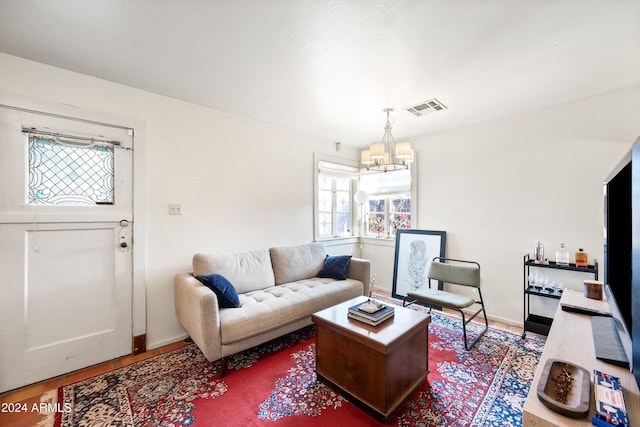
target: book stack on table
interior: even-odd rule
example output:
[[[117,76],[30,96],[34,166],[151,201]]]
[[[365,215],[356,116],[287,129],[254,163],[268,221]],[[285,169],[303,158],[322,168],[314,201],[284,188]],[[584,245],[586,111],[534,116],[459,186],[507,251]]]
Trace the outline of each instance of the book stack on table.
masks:
[[[368,324],[375,326],[394,316],[394,309],[392,306],[386,305],[374,300],[370,299],[367,301],[353,306],[348,309],[348,317]]]

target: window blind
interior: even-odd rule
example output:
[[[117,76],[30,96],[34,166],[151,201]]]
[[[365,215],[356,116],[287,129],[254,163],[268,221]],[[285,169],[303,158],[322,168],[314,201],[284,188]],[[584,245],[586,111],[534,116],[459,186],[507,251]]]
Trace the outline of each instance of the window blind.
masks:
[[[363,173],[360,177],[360,189],[365,191],[371,195],[386,195],[402,193],[411,191],[411,174],[410,170],[406,169],[405,170],[391,171],[384,173],[377,172],[375,173]]]
[[[357,179],[359,175],[359,171],[357,167],[343,164],[340,164],[322,160],[318,162],[319,174],[340,178],[353,179]]]

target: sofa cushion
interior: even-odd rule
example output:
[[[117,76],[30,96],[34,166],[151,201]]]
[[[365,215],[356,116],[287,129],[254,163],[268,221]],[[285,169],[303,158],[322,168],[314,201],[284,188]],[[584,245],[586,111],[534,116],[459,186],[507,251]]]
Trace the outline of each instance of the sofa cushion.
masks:
[[[271,264],[270,256],[268,250],[252,250],[254,251],[238,252],[204,253],[194,255],[193,260],[193,274],[195,277],[216,273],[222,275],[232,283],[239,294],[270,287],[275,285],[274,276]]]
[[[338,280],[346,280],[350,262],[352,255],[347,255],[333,256],[327,255],[325,262],[323,267],[317,276],[323,278],[332,278]]]
[[[239,297],[233,285],[223,276],[219,274],[211,274],[207,275],[195,277],[201,282],[210,289],[217,295],[218,303],[219,307],[230,308],[236,308],[240,307]]]
[[[326,250],[323,243],[311,243],[302,245],[283,247],[274,247],[269,249],[276,285],[287,283],[316,276],[323,266],[326,255]]]
[[[363,283],[353,279],[338,281],[331,279],[315,277],[239,295],[242,306],[236,309],[220,309],[221,338],[222,344],[227,345],[244,340],[251,337],[265,333],[301,319],[307,318],[311,324],[310,316],[318,311],[363,294]]]

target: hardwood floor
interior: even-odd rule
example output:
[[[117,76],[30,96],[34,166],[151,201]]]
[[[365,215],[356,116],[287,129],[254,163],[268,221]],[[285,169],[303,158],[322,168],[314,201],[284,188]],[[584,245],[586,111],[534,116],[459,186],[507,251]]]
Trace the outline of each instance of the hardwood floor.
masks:
[[[181,341],[134,356],[126,356],[64,375],[0,394],[0,402],[2,406],[0,414],[0,426],[8,427],[46,426],[52,424],[47,419],[50,415],[32,409],[38,408],[41,402],[50,402],[59,387],[90,378],[131,364],[161,354],[168,352],[186,345],[188,345]],[[505,329],[518,334],[522,332],[521,327],[494,321],[489,321],[490,326]],[[15,409],[26,409],[19,412]],[[457,315],[454,311],[450,314]]]

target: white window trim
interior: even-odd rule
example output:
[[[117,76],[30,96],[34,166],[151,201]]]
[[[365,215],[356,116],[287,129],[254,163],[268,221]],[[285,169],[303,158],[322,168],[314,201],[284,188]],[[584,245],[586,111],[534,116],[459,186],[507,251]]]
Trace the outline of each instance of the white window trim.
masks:
[[[354,230],[358,226],[356,214],[357,205],[353,200],[351,196],[350,201],[351,235],[347,236],[336,236],[328,237],[320,236],[319,223],[318,189],[319,183],[318,179],[321,167],[321,162],[326,162],[344,166],[345,170],[336,171],[336,176],[344,173],[345,176],[353,175],[354,177],[352,184],[352,194],[354,194],[357,188],[359,164],[357,162],[335,156],[318,153],[314,153],[314,176],[313,180],[314,190],[314,198],[313,205],[314,211],[313,215],[314,229],[314,239],[317,241],[324,241],[354,239],[358,237]],[[353,172],[347,170],[352,168]]]
[[[320,162],[324,161],[337,164],[353,167],[359,169],[361,165],[357,161],[353,161],[339,157],[318,153],[314,153],[314,173],[313,177],[314,191],[313,207],[314,237],[316,241],[330,242],[335,241],[364,242],[387,245],[383,242],[389,242],[391,246],[395,241],[395,235],[391,238],[382,237],[378,238],[366,235],[366,230],[363,230],[365,217],[360,205],[351,200],[352,232],[352,236],[344,236],[325,238],[319,238],[318,203],[318,178],[320,167]],[[418,154],[414,153],[414,161],[409,168],[411,176],[411,186],[410,191],[412,203],[411,216],[411,228],[415,229],[419,228],[418,222],[419,214],[419,205],[418,201],[419,185],[417,166]],[[359,189],[359,178],[357,184],[357,188],[354,188],[353,194]]]
[[[409,192],[411,199],[411,228],[415,229],[419,228],[418,223],[418,183],[417,160],[417,153],[414,153],[414,161],[409,168],[411,183]],[[387,232],[383,233],[379,238],[369,234],[366,224],[366,211],[363,209],[361,213],[359,234],[361,234],[361,239],[366,239],[371,242],[384,240],[391,241],[395,241],[395,235],[392,236],[387,234]],[[381,191],[382,192],[369,194],[369,198],[386,197],[397,194],[406,193],[406,191],[391,192]],[[388,212],[386,212],[385,215],[388,221]]]

